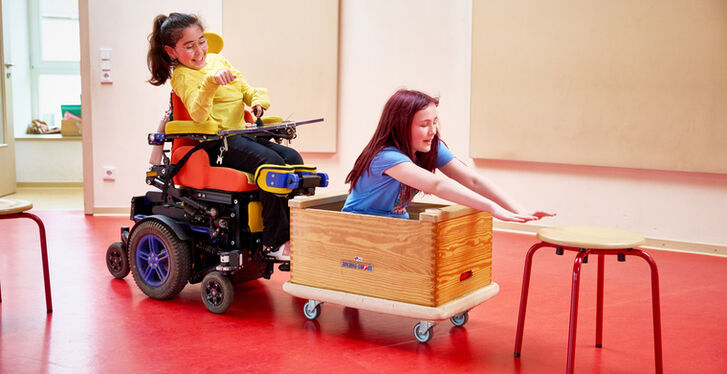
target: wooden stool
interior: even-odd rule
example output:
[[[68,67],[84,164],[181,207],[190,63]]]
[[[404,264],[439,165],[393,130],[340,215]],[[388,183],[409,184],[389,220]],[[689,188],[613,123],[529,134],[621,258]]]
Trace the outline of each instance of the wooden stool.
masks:
[[[604,267],[603,256],[608,255],[616,255],[619,261],[625,261],[625,256],[638,256],[647,261],[651,270],[651,277],[653,320],[655,360],[655,369],[657,373],[663,373],[658,273],[655,262],[647,253],[635,248],[644,242],[643,236],[627,231],[613,228],[578,226],[544,228],[538,231],[537,238],[542,241],[537,243],[530,248],[526,256],[518,320],[514,355],[519,358],[522,345],[522,339],[533,255],[539,249],[543,247],[551,247],[556,248],[556,254],[562,255],[564,250],[577,251],[573,269],[567,363],[566,373],[573,373],[576,338],[576,331],[581,263],[587,263],[589,254],[598,254],[596,332],[596,348],[602,348],[602,335]]]
[[[6,199],[0,198],[0,219],[29,218],[36,222],[39,228],[40,241],[41,245],[41,252],[45,289],[47,312],[52,314],[52,306],[50,285],[47,250],[45,227],[40,218],[33,214],[25,212],[32,208],[32,203],[24,200],[14,199]],[[0,302],[2,301],[1,292],[0,294]]]

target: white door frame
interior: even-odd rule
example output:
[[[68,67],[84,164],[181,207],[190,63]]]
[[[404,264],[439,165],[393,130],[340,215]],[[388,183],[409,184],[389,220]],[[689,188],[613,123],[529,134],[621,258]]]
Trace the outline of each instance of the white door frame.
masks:
[[[14,129],[12,120],[11,87],[8,80],[8,70],[9,66],[7,61],[5,61],[4,40],[7,34],[4,30],[4,22],[2,22],[2,2],[0,2],[0,94],[2,101],[0,105],[0,144],[0,197],[15,192],[16,184],[15,150],[14,145]]]

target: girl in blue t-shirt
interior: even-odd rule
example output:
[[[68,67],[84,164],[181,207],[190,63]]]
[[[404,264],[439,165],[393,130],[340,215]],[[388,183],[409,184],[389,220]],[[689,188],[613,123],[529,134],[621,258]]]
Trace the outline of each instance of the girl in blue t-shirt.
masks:
[[[374,136],[359,156],[345,181],[352,186],[342,211],[402,218],[408,218],[407,207],[417,192],[422,191],[453,202],[491,213],[495,217],[503,221],[526,222],[555,215],[547,212],[527,210],[508,197],[493,184],[457,159],[439,139],[437,109],[438,99],[418,91],[408,90],[398,90],[387,102],[384,108]],[[446,177],[433,172],[438,168]]]

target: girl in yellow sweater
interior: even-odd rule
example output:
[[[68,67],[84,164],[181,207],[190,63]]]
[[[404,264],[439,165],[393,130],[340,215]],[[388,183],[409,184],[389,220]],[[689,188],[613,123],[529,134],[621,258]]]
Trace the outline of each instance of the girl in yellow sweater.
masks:
[[[197,16],[173,12],[168,15],[158,15],[154,20],[153,31],[149,38],[150,46],[147,57],[148,66],[152,76],[149,82],[158,87],[170,79],[173,91],[181,98],[193,121],[215,120],[221,129],[237,129],[245,127],[244,114],[245,105],[251,107],[253,114],[259,118],[270,105],[267,89],[251,87],[236,69],[220,54],[208,54],[207,42],[203,33],[204,28]],[[297,151],[264,139],[255,139],[239,135],[227,137],[228,147],[222,158],[222,166],[254,173],[261,164],[303,164],[303,160]],[[273,257],[289,262],[289,213],[286,199],[261,190],[260,197],[263,208],[263,244]],[[205,148],[213,165],[218,158],[220,141],[209,141]]]

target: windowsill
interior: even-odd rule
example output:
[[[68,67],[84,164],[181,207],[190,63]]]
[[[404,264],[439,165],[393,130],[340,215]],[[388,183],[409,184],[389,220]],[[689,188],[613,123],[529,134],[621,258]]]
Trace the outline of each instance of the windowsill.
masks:
[[[82,136],[78,135],[79,136],[66,136],[59,134],[22,134],[24,135],[14,137],[16,141],[32,141],[36,140],[49,141],[78,141],[82,140]]]

